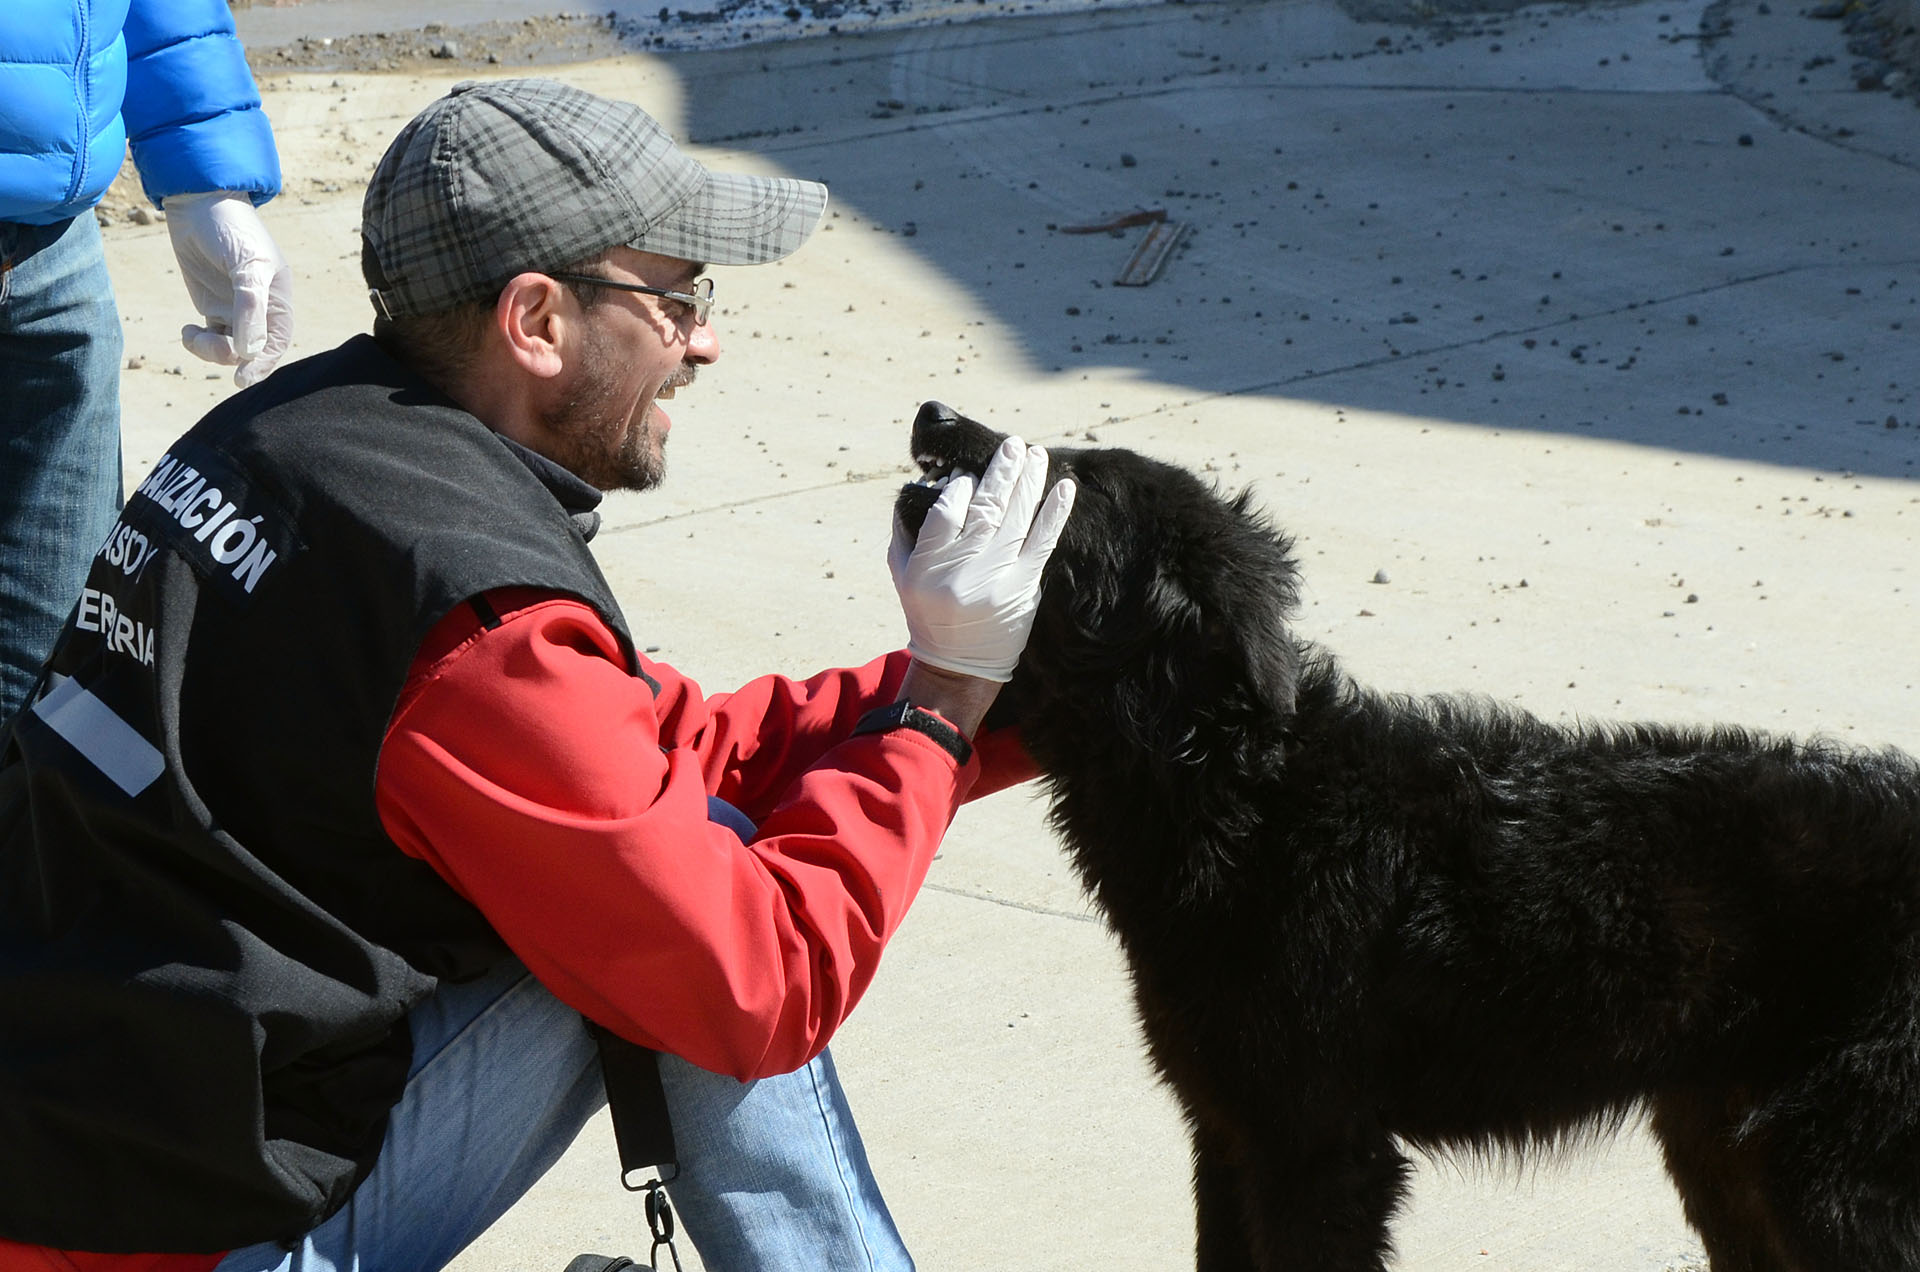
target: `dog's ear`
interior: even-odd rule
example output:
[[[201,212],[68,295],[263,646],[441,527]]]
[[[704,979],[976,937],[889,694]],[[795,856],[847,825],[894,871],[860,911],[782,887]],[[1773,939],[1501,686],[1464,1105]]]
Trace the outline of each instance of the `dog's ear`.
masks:
[[[1290,542],[1254,506],[1251,491],[1242,491],[1224,504],[1226,519],[1186,549],[1203,563],[1189,571],[1201,615],[1203,643],[1223,683],[1222,694],[1250,712],[1291,716],[1299,675],[1299,654],[1287,625],[1298,603],[1298,573]]]
[[[1164,544],[1144,593],[1140,648],[1148,654],[1115,689],[1122,697],[1120,717],[1139,731],[1136,741],[1164,760],[1179,763],[1225,760],[1220,748],[1266,750],[1276,745],[1292,715],[1299,675],[1299,651],[1286,625],[1297,598],[1297,574],[1289,544],[1252,507],[1249,494],[1243,493],[1231,501],[1212,501],[1220,516],[1183,518],[1180,535]],[[1237,758],[1247,764],[1271,762],[1248,754]]]

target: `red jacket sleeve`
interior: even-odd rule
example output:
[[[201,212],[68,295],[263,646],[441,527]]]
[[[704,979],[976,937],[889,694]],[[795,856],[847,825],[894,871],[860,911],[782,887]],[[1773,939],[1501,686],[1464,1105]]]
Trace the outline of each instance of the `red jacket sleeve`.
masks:
[[[111,1254],[62,1251],[50,1248],[26,1245],[0,1238],[0,1272],[208,1272],[224,1257],[223,1253],[197,1254]]]
[[[667,667],[643,661],[644,669],[663,684],[658,700],[665,745],[693,745],[702,756],[710,791],[737,807],[758,825],[792,773],[810,764],[829,747],[846,736],[866,711],[895,700],[910,659],[902,650],[864,668],[823,672],[800,685],[781,677],[762,677],[732,694],[718,695],[700,702],[698,688]],[[1039,775],[1021,744],[1017,727],[982,732],[973,739],[979,773],[964,798],[969,802]]]
[[[424,643],[386,736],[375,794],[384,826],[402,849],[427,861],[485,915],[519,957],[563,1001],[632,1040],[744,1079],[793,1070],[818,1052],[860,999],[980,764],[960,765],[928,737],[909,731],[848,737],[860,714],[893,698],[906,666],[902,655],[800,681],[771,677],[712,700],[666,666],[647,665],[659,692],[626,672],[614,636],[589,608],[573,600],[492,597],[503,619],[491,629],[461,606]],[[707,819],[710,792],[740,806],[760,827],[751,845]]]

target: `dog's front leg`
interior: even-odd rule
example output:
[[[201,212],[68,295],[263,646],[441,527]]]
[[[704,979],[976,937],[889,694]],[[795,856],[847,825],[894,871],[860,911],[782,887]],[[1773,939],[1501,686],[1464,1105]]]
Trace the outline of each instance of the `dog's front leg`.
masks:
[[[1384,1272],[1390,1247],[1389,1221],[1405,1195],[1409,1167],[1384,1131],[1319,1128],[1304,1139],[1298,1129],[1277,1133],[1254,1125],[1229,1131],[1211,1130],[1195,1122],[1193,1129],[1197,1272]]]
[[[1194,1184],[1197,1272],[1259,1272],[1251,1247],[1247,1215],[1248,1182],[1241,1168],[1232,1161],[1232,1150],[1224,1138],[1195,1125],[1193,1131]]]
[[[1250,1135],[1248,1164],[1244,1167],[1249,1235],[1258,1272],[1385,1272],[1391,1248],[1389,1222],[1404,1198],[1411,1168],[1386,1132],[1372,1126],[1318,1127],[1302,1136],[1298,1127]]]

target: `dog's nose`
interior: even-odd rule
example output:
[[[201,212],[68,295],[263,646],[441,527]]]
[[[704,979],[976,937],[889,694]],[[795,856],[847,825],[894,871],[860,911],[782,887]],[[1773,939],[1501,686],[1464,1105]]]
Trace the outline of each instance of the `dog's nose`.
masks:
[[[929,400],[923,403],[916,417],[916,427],[940,424],[949,424],[957,421],[960,417],[956,411],[941,402]]]

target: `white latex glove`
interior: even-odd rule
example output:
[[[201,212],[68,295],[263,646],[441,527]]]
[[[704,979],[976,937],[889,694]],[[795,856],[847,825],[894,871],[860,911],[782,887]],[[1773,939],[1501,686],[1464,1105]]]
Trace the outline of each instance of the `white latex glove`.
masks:
[[[188,351],[207,362],[237,366],[234,382],[243,389],[266,376],[288,350],[292,340],[291,271],[247,194],[218,191],[167,196],[164,210],[171,240],[192,304],[206,318],[207,326],[185,325],[181,341]]]
[[[1009,681],[1030,633],[1039,596],[1041,574],[1071,511],[1076,487],[1066,479],[1046,493],[1047,452],[1009,437],[995,454],[978,483],[965,474],[954,477],[932,506],[915,541],[897,517],[888,560],[909,630],[909,651],[922,662],[953,672],[1001,682]]]

